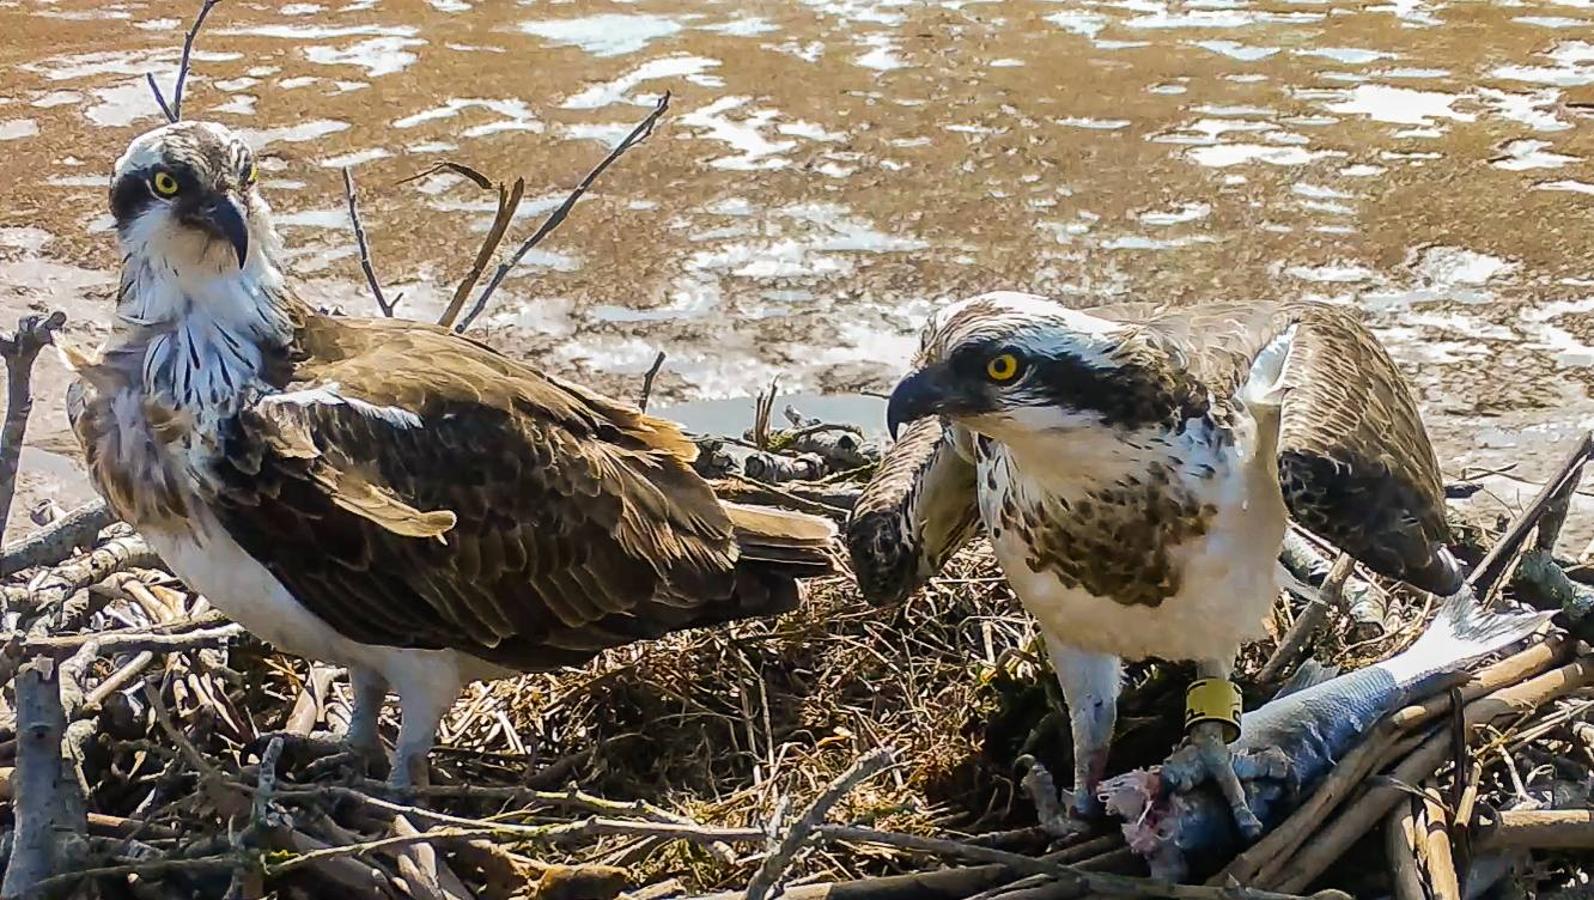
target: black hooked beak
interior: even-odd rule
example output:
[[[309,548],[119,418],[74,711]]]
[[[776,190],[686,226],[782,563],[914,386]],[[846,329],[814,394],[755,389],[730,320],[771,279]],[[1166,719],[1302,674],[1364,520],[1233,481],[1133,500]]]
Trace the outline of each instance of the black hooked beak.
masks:
[[[887,408],[887,424],[891,436],[895,441],[900,427],[904,424],[941,412],[948,395],[935,368],[926,368],[912,373],[898,384],[890,396]]]
[[[246,219],[236,200],[225,194],[216,194],[199,205],[193,214],[193,221],[215,238],[227,241],[235,251],[240,269],[244,266],[249,250],[249,234]]]

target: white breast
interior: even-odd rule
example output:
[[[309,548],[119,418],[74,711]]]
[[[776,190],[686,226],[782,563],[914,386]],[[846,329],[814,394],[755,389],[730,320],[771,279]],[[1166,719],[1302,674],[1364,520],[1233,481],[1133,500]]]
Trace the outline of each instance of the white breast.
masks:
[[[1080,588],[1066,587],[1051,571],[1033,572],[1028,566],[1029,550],[1021,533],[1007,528],[993,542],[995,553],[1017,596],[1047,634],[1068,645],[1130,659],[1154,656],[1171,659],[1231,659],[1243,642],[1264,636],[1264,620],[1278,595],[1277,556],[1288,520],[1276,474],[1276,416],[1262,409],[1262,422],[1243,420],[1217,478],[1188,481],[1218,511],[1205,534],[1178,547],[1172,554],[1182,570],[1179,591],[1156,606],[1126,605]],[[981,511],[989,531],[1006,492],[1021,488],[1012,458],[995,457],[980,467]],[[1219,462],[1196,454],[1189,461],[1192,466]],[[1057,455],[1056,467],[1069,466],[1066,450]],[[1009,452],[998,446],[997,455]]]

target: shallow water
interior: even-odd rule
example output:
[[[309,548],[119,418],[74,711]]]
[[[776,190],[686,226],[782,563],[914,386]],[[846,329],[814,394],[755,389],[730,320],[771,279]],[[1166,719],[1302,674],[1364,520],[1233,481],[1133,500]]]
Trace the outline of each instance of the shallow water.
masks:
[[[1573,431],[1594,421],[1593,139],[1594,15],[1586,1],[1355,4],[1338,0],[1012,0],[806,0],[794,3],[367,1],[221,5],[201,38],[185,111],[242,128],[271,152],[262,172],[307,297],[349,311],[372,311],[352,250],[338,167],[353,165],[379,273],[412,315],[436,315],[491,220],[492,198],[451,173],[397,183],[447,157],[502,179],[528,179],[520,236],[668,89],[673,110],[652,139],[609,171],[568,222],[504,286],[487,321],[500,345],[629,396],[659,349],[668,353],[657,396],[671,402],[749,395],[778,375],[788,391],[884,391],[906,360],[923,314],[936,303],[991,288],[1017,288],[1096,300],[1312,297],[1364,306],[1418,385],[1451,477],[1520,461],[1512,477],[1541,478]],[[103,176],[132,135],[161,121],[142,79],[173,75],[188,4],[0,0],[0,183],[11,185],[0,218],[0,309],[64,304],[80,330],[105,313],[113,255]],[[45,371],[35,443],[60,444],[59,372]]]

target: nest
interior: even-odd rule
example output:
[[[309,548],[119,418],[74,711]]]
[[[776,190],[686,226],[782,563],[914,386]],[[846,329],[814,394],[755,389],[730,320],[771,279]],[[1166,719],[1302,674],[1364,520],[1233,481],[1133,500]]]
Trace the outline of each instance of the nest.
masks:
[[[1025,772],[1070,769],[1067,717],[1039,640],[982,545],[968,549],[904,606],[873,608],[841,577],[812,584],[802,608],[778,619],[689,632],[612,651],[582,669],[475,685],[443,721],[430,786],[403,797],[328,737],[346,726],[352,698],[342,671],[277,653],[220,616],[167,572],[139,537],[93,507],[65,517],[5,554],[4,609],[9,636],[0,664],[10,701],[0,751],[7,889],[28,885],[26,896],[556,898],[788,897],[1051,898],[1103,893],[1197,898],[1235,892],[1261,897],[1330,886],[1363,895],[1458,897],[1503,880],[1542,890],[1585,877],[1573,849],[1594,846],[1588,799],[1594,753],[1594,664],[1574,637],[1548,634],[1461,686],[1391,715],[1318,786],[1297,813],[1236,859],[1207,861],[1221,873],[1206,886],[1152,882],[1115,828],[1058,842],[1039,824]],[[1240,668],[1254,706],[1306,657],[1350,668],[1396,653],[1421,631],[1431,603],[1324,557],[1307,536],[1293,535],[1284,560],[1324,591],[1315,601],[1285,596],[1277,608],[1276,639],[1247,648]],[[1589,595],[1546,551],[1573,476],[1563,475],[1476,568],[1516,574],[1509,591],[1541,605]],[[1155,764],[1179,738],[1180,694],[1190,669],[1151,661],[1131,668],[1110,771]],[[844,472],[819,481],[721,480],[725,492],[843,510],[858,486]],[[766,408],[759,433],[711,442],[723,467],[726,444],[763,457],[820,456],[810,438],[835,431],[794,417],[792,430],[770,430]],[[840,469],[856,458],[830,451],[820,468]],[[1535,548],[1517,551],[1545,511]],[[856,441],[840,441],[848,453],[873,452]],[[385,737],[396,736],[396,716],[384,717]]]

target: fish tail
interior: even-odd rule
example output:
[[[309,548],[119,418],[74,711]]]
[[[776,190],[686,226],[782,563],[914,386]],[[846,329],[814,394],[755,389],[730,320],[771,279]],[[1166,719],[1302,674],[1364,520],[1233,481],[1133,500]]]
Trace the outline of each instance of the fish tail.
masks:
[[[1471,586],[1465,584],[1460,590],[1443,599],[1439,612],[1434,621],[1411,647],[1380,665],[1388,671],[1402,688],[1408,688],[1433,675],[1453,671],[1461,664],[1502,649],[1528,636],[1545,625],[1553,612],[1486,609]]]

